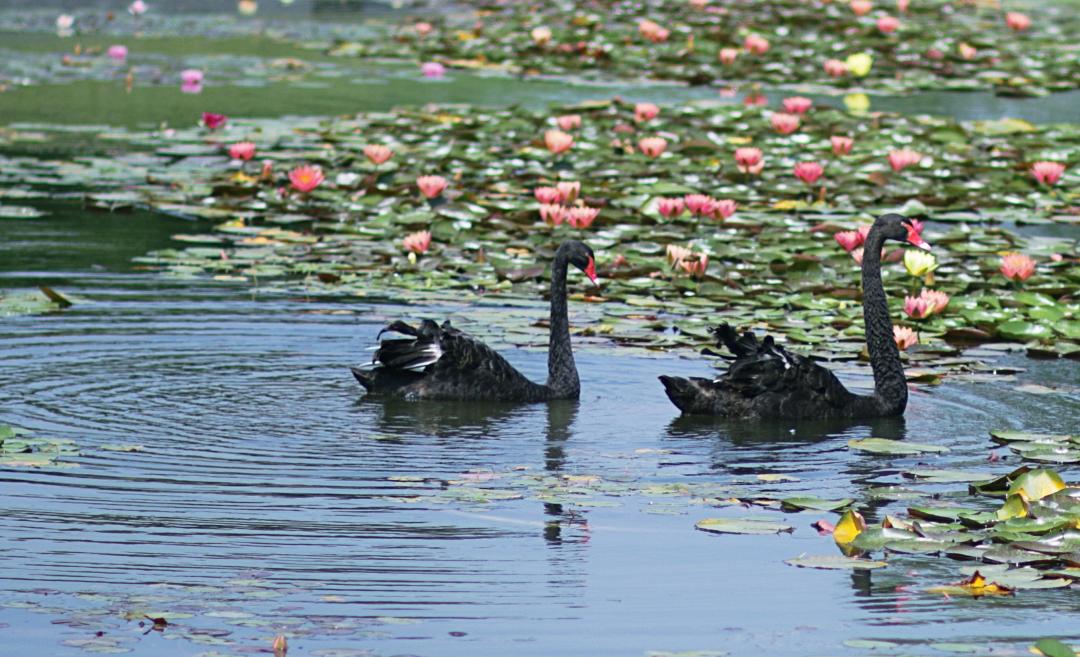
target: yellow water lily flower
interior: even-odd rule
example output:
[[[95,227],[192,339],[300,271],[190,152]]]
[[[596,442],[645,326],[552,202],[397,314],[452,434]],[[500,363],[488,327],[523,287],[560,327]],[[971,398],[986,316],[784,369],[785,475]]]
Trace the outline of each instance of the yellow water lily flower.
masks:
[[[849,112],[853,114],[864,114],[869,110],[871,103],[870,99],[866,94],[860,93],[852,93],[844,96],[843,101]]]
[[[921,277],[928,274],[937,268],[936,258],[931,254],[921,250],[910,249],[905,251],[904,258],[904,265],[909,274],[916,277]]]
[[[873,63],[873,58],[869,55],[865,53],[858,53],[850,55],[846,58],[845,63],[849,72],[854,76],[859,77],[865,77],[871,70]]]

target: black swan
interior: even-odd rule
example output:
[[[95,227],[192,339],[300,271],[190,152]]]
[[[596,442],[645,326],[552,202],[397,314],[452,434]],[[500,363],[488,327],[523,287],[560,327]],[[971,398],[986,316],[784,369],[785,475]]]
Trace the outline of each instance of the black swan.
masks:
[[[863,291],[863,311],[869,357],[874,377],[874,393],[866,396],[850,393],[830,370],[801,355],[791,353],[775,343],[772,335],[759,340],[750,332],[739,336],[733,327],[725,323],[714,329],[718,347],[726,346],[734,357],[727,371],[715,379],[660,376],[670,400],[685,413],[721,416],[742,419],[795,419],[864,418],[902,415],[907,403],[908,390],[892,327],[880,271],[881,250],[886,240],[905,241],[927,250],[931,249],[906,216],[886,214],[877,218],[866,238],[861,268]]]
[[[440,326],[431,320],[423,320],[418,328],[399,320],[392,323],[379,334],[389,331],[410,337],[382,339],[370,366],[352,368],[353,375],[369,392],[407,399],[465,400],[535,402],[559,399],[578,399],[580,392],[580,384],[571,348],[567,304],[567,271],[570,263],[581,270],[596,284],[595,260],[592,249],[580,241],[565,241],[556,251],[552,267],[548,369],[548,381],[544,384],[534,383],[519,372],[494,350],[472,336],[451,327],[448,320]]]

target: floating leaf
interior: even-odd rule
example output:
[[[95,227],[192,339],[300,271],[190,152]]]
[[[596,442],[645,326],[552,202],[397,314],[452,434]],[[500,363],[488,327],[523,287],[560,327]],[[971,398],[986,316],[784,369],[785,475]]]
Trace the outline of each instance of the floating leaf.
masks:
[[[869,570],[887,567],[888,563],[881,561],[875,561],[838,555],[823,555],[819,556],[805,556],[786,560],[785,564],[805,568],[836,570]]]
[[[912,455],[924,453],[942,453],[950,451],[946,447],[934,445],[879,438],[868,438],[866,439],[853,439],[848,442],[848,446],[853,449],[883,455]]]
[[[706,532],[732,534],[770,534],[793,531],[793,527],[774,521],[755,518],[707,518],[696,523],[695,527]]]

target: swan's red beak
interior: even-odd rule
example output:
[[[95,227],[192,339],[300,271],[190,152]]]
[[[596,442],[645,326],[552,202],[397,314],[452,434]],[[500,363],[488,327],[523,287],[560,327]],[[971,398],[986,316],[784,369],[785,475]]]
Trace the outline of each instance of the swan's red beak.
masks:
[[[592,282],[595,286],[599,286],[596,273],[595,266],[595,262],[593,258],[590,258],[584,272]]]
[[[908,225],[908,242],[917,247],[927,251],[931,251],[931,245],[923,240],[917,229],[914,226]]]

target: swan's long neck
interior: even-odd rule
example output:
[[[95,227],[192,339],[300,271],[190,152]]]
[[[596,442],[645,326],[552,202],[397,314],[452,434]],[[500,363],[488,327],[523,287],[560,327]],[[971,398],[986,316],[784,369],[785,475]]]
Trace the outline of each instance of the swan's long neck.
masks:
[[[881,278],[881,252],[885,239],[876,227],[870,231],[865,242],[861,268],[863,292],[863,312],[869,357],[874,376],[875,386],[872,402],[881,415],[892,415],[902,413],[907,404],[908,390],[899,351],[894,339],[886,295]]]
[[[551,290],[550,331],[547,386],[555,398],[578,398],[580,391],[580,383],[572,352],[569,328],[567,301],[567,283],[568,257],[561,248],[556,254],[553,264]]]

